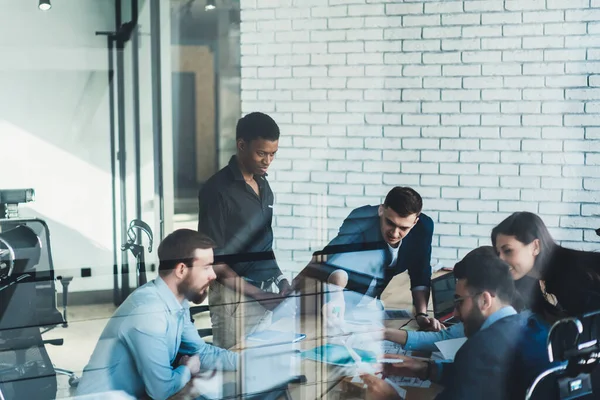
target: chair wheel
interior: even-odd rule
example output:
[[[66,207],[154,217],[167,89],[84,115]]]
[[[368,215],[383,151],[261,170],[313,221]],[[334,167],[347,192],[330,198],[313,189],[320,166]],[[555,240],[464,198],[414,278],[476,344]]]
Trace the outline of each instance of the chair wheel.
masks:
[[[77,387],[79,382],[79,378],[74,375],[69,377],[68,382],[70,387]]]

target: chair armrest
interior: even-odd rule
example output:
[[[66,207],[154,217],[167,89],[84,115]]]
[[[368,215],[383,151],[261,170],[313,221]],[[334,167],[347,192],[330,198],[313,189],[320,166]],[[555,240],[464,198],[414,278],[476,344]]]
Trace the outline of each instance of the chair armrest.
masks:
[[[62,346],[64,343],[64,339],[60,338],[61,339],[55,339],[43,340],[43,344],[47,344],[57,346]]]
[[[193,315],[209,311],[209,306],[207,305],[202,305],[198,306],[194,306],[190,307],[190,315]]]
[[[68,291],[68,287],[71,282],[74,278],[71,276],[59,276],[58,275],[57,280],[59,280],[61,284],[63,289],[62,293],[63,309],[63,321],[64,321],[62,325],[64,327],[68,327],[67,313]]]
[[[213,331],[212,328],[206,328],[202,329],[199,329],[197,330],[200,337],[202,338],[206,337],[211,336],[213,335]]]

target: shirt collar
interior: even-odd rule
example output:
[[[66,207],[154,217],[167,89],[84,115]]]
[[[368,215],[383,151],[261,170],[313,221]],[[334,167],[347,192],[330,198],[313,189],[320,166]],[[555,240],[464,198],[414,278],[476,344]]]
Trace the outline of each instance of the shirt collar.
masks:
[[[189,308],[189,302],[184,299],[182,303],[179,302],[175,295],[159,275],[154,281],[156,287],[159,295],[163,300],[167,306],[170,311],[180,311]]]
[[[389,250],[393,253],[397,253],[402,245],[402,241],[401,239],[397,247],[393,247],[391,246],[386,242],[387,245]]]
[[[517,314],[516,310],[511,306],[506,306],[490,315],[482,325],[480,329],[481,330],[485,329],[492,325],[494,323],[503,318],[513,315]]]
[[[232,173],[235,180],[239,180],[244,181],[244,178],[238,164],[238,160],[236,155],[233,155],[230,159],[229,164],[228,162],[228,167]],[[264,176],[259,176],[263,179],[269,175],[265,172]]]

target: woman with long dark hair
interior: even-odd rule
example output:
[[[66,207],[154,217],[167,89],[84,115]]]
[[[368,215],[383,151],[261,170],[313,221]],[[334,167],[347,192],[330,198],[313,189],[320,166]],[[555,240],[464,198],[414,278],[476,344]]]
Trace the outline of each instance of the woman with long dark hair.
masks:
[[[536,214],[529,212],[516,212],[504,220],[492,230],[491,238],[493,246],[501,259],[508,263],[519,292],[525,302],[533,312],[540,314],[550,321],[568,315],[574,316],[600,309],[600,253],[565,248],[555,242],[541,218]]]

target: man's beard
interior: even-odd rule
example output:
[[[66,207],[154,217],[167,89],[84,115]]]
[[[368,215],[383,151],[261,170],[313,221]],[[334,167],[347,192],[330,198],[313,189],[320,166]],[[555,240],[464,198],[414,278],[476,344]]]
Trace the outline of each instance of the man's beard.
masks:
[[[192,289],[191,286],[189,277],[180,283],[179,292],[184,295],[185,299],[193,303],[200,304],[205,300],[207,296],[207,292],[206,288],[202,290]]]
[[[474,306],[471,311],[469,315],[468,315],[462,320],[464,328],[465,335],[467,338],[472,336],[474,334],[479,331],[485,320],[485,319],[479,308]]]

